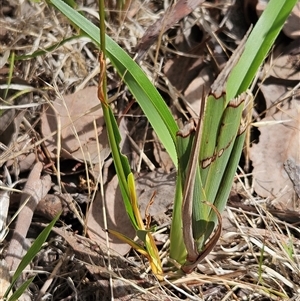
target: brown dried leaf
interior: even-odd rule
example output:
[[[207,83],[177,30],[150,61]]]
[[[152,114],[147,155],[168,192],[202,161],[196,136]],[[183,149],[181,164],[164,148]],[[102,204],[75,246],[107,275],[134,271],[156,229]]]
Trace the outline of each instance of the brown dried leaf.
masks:
[[[135,231],[131,224],[125,208],[120,190],[118,186],[118,180],[117,176],[113,176],[115,177],[109,182],[105,191],[106,208],[107,224],[108,229],[114,230],[119,232],[123,234],[132,239],[135,237]],[[101,245],[106,245],[106,233],[104,229],[104,221],[103,216],[102,203],[100,193],[97,193],[96,197],[93,202],[89,211],[87,217],[88,234],[91,239],[95,241]],[[131,247],[127,244],[110,234],[109,239],[109,247],[117,252],[122,255],[128,253]]]
[[[5,300],[3,298],[6,291],[10,285],[11,281],[11,277],[9,273],[9,269],[8,268],[5,260],[3,258],[0,262],[0,296],[1,300]],[[13,295],[12,294],[12,292],[10,292],[9,296]]]
[[[294,189],[298,196],[299,199],[300,197],[300,165],[297,165],[294,159],[288,159],[284,164],[284,168],[288,175],[294,186]]]
[[[41,162],[37,162],[33,168],[29,176],[23,191],[20,204],[20,209],[22,205],[23,207],[18,216],[14,232],[8,248],[7,254],[5,259],[10,270],[15,270],[18,266],[26,250],[27,243],[26,240],[27,233],[32,221],[33,214],[40,200],[47,194],[51,187],[51,178],[49,175],[41,176],[43,166]]]
[[[147,30],[137,47],[138,51],[138,56],[137,60],[140,60],[141,58],[149,48],[155,41],[158,36],[163,32],[164,32],[170,28],[180,20],[192,12],[199,5],[205,1],[203,0],[179,0],[174,6],[170,6],[163,18],[160,19],[147,29]]]
[[[76,93],[64,97],[64,99],[58,99],[53,103],[53,107],[48,107],[41,116],[42,128],[42,133],[44,137],[49,137],[45,143],[49,151],[54,157],[57,149],[57,135],[50,135],[58,129],[58,120],[61,125],[61,140],[62,152],[61,156],[64,158],[72,158],[80,161],[87,160],[93,163],[99,162],[98,149],[93,122],[96,119],[97,129],[97,133],[100,145],[101,159],[104,160],[110,153],[106,131],[104,125],[103,113],[100,107],[100,103],[97,96],[97,87],[89,87]],[[74,127],[79,138],[79,141],[74,132]],[[83,154],[80,148],[81,145],[83,152]]]
[[[154,192],[156,192],[154,202],[149,208],[148,214],[160,224],[164,223],[169,220],[164,213],[172,207],[175,193],[175,174],[167,174],[160,171],[156,171],[154,172],[146,173],[136,179],[136,190],[140,209],[142,217],[144,218],[148,204],[152,197]],[[118,179],[116,175],[107,186],[105,191],[106,209],[108,228],[119,232],[132,239],[135,237],[135,233],[125,209],[120,191],[118,185]],[[104,230],[104,224],[101,197],[99,193],[98,193],[92,205],[87,218],[88,234],[91,239],[102,245],[106,243],[106,233]],[[111,248],[123,256],[130,250],[130,246],[111,235],[109,242]]]
[[[298,2],[293,9],[283,28],[283,32],[289,37],[292,39],[296,39],[300,37],[300,2]]]
[[[161,168],[163,168],[166,173],[169,174],[174,167],[173,161],[171,159],[169,155],[162,145],[154,131],[152,132],[153,138],[153,154],[157,163],[159,164]]]
[[[18,174],[20,172],[25,172],[30,171],[33,167],[36,160],[36,154],[34,153],[31,153],[27,154],[22,154],[17,157],[17,161],[16,158],[9,160],[6,163],[7,168],[11,168],[9,167],[15,168],[17,163],[18,170],[17,168],[17,170]],[[26,143],[22,142],[18,145],[14,144],[20,148],[21,150],[23,145],[26,145]],[[30,141],[24,141],[27,142],[27,146],[29,142]]]
[[[280,111],[273,115],[263,119],[262,122],[267,122],[274,121],[274,123],[260,127],[259,129],[261,133],[259,139],[259,143],[252,146],[250,150],[250,157],[253,163],[254,189],[261,197],[268,197],[272,199],[277,199],[271,204],[282,210],[299,211],[300,204],[295,192],[293,184],[284,168],[284,163],[288,160],[294,160],[296,166],[300,164],[299,150],[300,136],[300,106],[294,103],[293,109],[283,112]],[[291,120],[283,123],[275,123],[275,121]]]
[[[193,79],[195,78],[201,69],[204,65],[202,55],[193,51],[192,54],[201,55],[198,59],[189,57],[182,56],[170,59],[166,63],[164,68],[164,72],[167,77],[173,86],[180,92],[185,90]],[[186,72],[182,72],[183,69]]]
[[[199,115],[200,105],[203,95],[207,95],[214,80],[214,77],[212,69],[210,66],[205,66],[199,73],[196,78],[193,79],[185,91],[184,95],[190,106],[190,108],[188,105],[187,109],[194,118],[198,117]]]
[[[146,210],[148,204],[152,197],[154,192],[156,193],[155,195],[153,204],[149,208],[148,212],[152,218],[154,218],[160,225],[169,220],[164,213],[168,210],[172,208],[175,195],[175,173],[168,174],[160,170],[156,171],[150,172],[144,174],[140,176],[136,179],[136,188],[141,216],[144,217]]]
[[[272,116],[277,112],[277,108],[276,105],[280,103],[280,106],[282,110],[283,108],[281,107],[282,103],[282,99],[284,99],[285,92],[286,94],[288,90],[288,89],[287,85],[282,82],[282,84],[279,83],[270,78],[269,77],[266,81],[261,84],[260,89],[264,97],[266,104],[267,111],[266,112],[266,116]]]
[[[265,65],[265,69],[268,71],[270,69],[269,75],[278,78],[286,80],[294,80],[299,81],[300,77],[300,37],[294,41],[287,46],[282,49],[281,47],[277,48],[275,54],[275,59],[270,62],[271,66],[268,64]]]
[[[199,38],[199,34],[195,36],[191,30],[185,29],[183,35],[182,31],[179,31],[173,44],[177,51],[182,54],[187,54],[185,55],[178,55],[174,57],[167,60],[163,70],[168,79],[174,88],[178,91],[183,92],[188,86],[191,82],[199,73],[201,69],[205,68],[206,64],[204,61],[206,47],[205,42],[208,42],[204,38],[203,33]],[[182,72],[183,69],[186,72]]]

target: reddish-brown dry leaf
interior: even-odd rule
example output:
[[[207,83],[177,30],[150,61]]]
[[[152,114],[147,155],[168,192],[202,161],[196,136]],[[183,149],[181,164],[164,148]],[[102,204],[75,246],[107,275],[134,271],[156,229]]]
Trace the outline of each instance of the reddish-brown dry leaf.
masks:
[[[199,59],[184,56],[176,57],[168,60],[164,67],[164,72],[170,82],[177,90],[181,92],[185,90],[193,79],[198,75],[201,69],[205,66],[203,60],[203,50],[198,49],[200,50],[196,53],[194,49],[192,52],[188,52],[187,54],[192,54],[199,55]],[[182,72],[183,69],[186,72]]]
[[[30,171],[33,167],[36,160],[36,154],[34,153],[25,153],[27,154],[22,154],[18,156],[17,161],[16,158],[9,160],[6,162],[6,166],[9,168],[10,167],[15,166],[16,162],[18,165],[18,170],[19,172],[23,172]],[[29,144],[30,142],[28,138],[27,141],[16,144],[19,149],[22,149],[23,144],[25,146]]]
[[[288,109],[288,104],[282,102],[282,99],[284,99],[284,95],[288,92],[288,88],[289,88],[285,82],[278,83],[278,81],[273,78],[268,78],[265,82],[261,84],[260,89],[263,95],[264,101],[265,99],[266,108],[268,108],[266,111],[266,116],[271,116],[276,113],[278,109],[277,109],[276,105],[280,104],[281,109]],[[287,105],[283,108],[282,107],[283,105]]]
[[[264,68],[268,73],[268,75],[277,78],[285,80],[291,80],[300,81],[300,38],[283,47],[278,47],[274,52],[272,60],[269,60],[268,64],[266,64]]]
[[[298,0],[298,2],[294,8],[293,9],[291,14],[287,20],[283,28],[283,32],[289,37],[293,39],[296,39],[300,37],[300,3]]]
[[[148,214],[160,224],[164,223],[169,220],[164,213],[169,209],[172,208],[175,192],[175,174],[167,174],[161,171],[156,171],[154,172],[146,173],[136,179],[136,190],[141,214],[143,219],[145,216],[146,208],[155,191],[156,193],[153,204],[149,208]],[[120,191],[118,185],[118,179],[116,175],[107,186],[105,193],[108,229],[112,229],[121,233],[132,239],[135,237],[135,233],[125,209]],[[102,245],[106,243],[106,234],[104,230],[104,224],[101,198],[99,193],[98,193],[92,205],[87,217],[88,234],[91,239]],[[111,235],[109,243],[111,248],[123,256],[130,250],[130,246]]]
[[[175,173],[170,174],[166,173],[161,170],[156,170],[158,171],[149,172],[142,175],[136,178],[136,189],[138,198],[139,206],[142,218],[144,218],[147,206],[151,199],[154,192],[155,194],[153,204],[149,208],[148,212],[152,218],[156,220],[160,224],[162,224],[170,219],[163,213],[172,208],[175,195]]]
[[[137,60],[140,60],[141,58],[149,48],[155,41],[159,34],[163,33],[170,28],[180,20],[184,17],[191,13],[197,6],[204,2],[204,0],[179,0],[176,4],[168,9],[163,18],[160,19],[151,26],[148,29],[139,43],[137,47],[138,51],[138,56]]]
[[[290,120],[290,122],[271,124],[259,127],[260,132],[259,143],[254,145],[250,150],[250,157],[253,163],[254,188],[258,195],[273,199],[272,205],[281,210],[300,211],[300,203],[295,191],[293,183],[284,168],[284,163],[292,159],[296,165],[300,166],[300,156],[299,152],[300,138],[300,110],[299,105],[294,102],[294,106],[290,110],[283,112],[280,111],[273,115],[263,119],[262,122],[278,121],[283,120]]]
[[[187,88],[184,93],[185,98],[188,102],[190,106],[187,106],[187,109],[190,113],[193,118],[198,118],[200,107],[200,101],[203,95],[207,95],[214,80],[214,77],[212,69],[210,66],[205,66],[199,73],[196,78],[193,79]]]
[[[58,121],[60,122],[62,130],[61,133],[62,158],[72,158],[80,161],[87,160],[96,163],[99,161],[98,152],[98,148],[96,138],[97,135],[100,143],[101,159],[104,160],[110,153],[106,131],[104,125],[103,113],[97,97],[97,87],[89,87],[76,93],[64,97],[64,100],[58,99],[53,103],[54,111],[52,107],[48,107],[41,116],[42,126],[42,133],[44,137],[49,137],[45,143],[50,153],[55,157],[57,150],[57,135],[50,135],[58,129]],[[97,133],[96,135],[93,123],[96,119],[97,129]],[[75,131],[79,137],[79,141],[77,138],[74,131]],[[97,110],[92,109],[98,106]],[[80,146],[82,146],[83,152],[81,151]]]
[[[121,193],[118,186],[118,179],[116,175],[108,184],[105,193],[105,198],[107,221],[107,225],[108,229],[112,229],[121,233],[132,239],[135,237],[135,231],[131,224],[124,205]],[[95,199],[92,204],[87,216],[88,236],[93,240],[101,245],[106,245],[106,234],[104,224],[102,205],[101,197],[99,192],[98,192]],[[109,247],[117,252],[122,255],[128,253],[131,247],[128,244],[121,241],[114,236],[110,234]]]
[[[153,154],[155,158],[156,161],[164,171],[168,174],[169,174],[174,167],[173,161],[171,159],[169,155],[162,145],[154,131],[152,132],[153,140]]]
[[[16,269],[25,253],[26,249],[28,248],[28,244],[26,240],[27,233],[31,224],[32,220],[33,214],[40,200],[47,194],[51,187],[51,178],[49,175],[41,176],[43,166],[41,162],[37,162],[30,173],[22,194],[20,205],[20,209],[22,205],[23,207],[18,216],[15,228],[13,234],[12,238],[9,245],[5,259],[10,270],[12,271]],[[25,203],[28,199],[29,197],[29,202]]]
[[[4,295],[6,291],[10,285],[11,281],[11,276],[10,276],[8,268],[5,260],[3,258],[0,262],[0,297],[2,301],[4,296]],[[12,291],[9,295],[10,296],[12,295]]]

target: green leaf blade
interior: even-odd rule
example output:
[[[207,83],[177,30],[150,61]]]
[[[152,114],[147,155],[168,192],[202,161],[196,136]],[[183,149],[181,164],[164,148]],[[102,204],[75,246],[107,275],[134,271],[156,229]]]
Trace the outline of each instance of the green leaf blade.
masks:
[[[9,293],[16,281],[24,270],[31,262],[38,252],[41,250],[42,246],[47,239],[53,227],[59,218],[61,213],[60,212],[38,236],[33,243],[24,256],[16,270],[12,278],[10,287],[9,287],[5,293],[4,297],[7,298],[7,297]]]
[[[247,41],[245,46],[245,50],[237,64],[229,76],[226,89],[227,97],[228,101],[240,94],[248,89],[256,74],[260,66],[263,62],[275,41],[283,26],[285,21],[297,2],[297,0],[280,1],[276,0],[271,0],[256,24]]]
[[[221,125],[221,119],[224,112],[225,99],[225,95],[223,95],[219,98],[217,98],[213,95],[209,95],[206,100],[205,115],[203,126],[199,158],[199,162],[202,169],[201,172],[201,179],[204,186],[205,186],[210,167],[209,161],[214,155],[219,133],[219,129]],[[205,167],[202,165],[206,165]]]
[[[232,152],[232,150],[238,131],[240,124],[242,113],[244,106],[245,94],[244,92],[241,96],[231,101],[228,105],[221,120],[221,126],[214,152],[214,157],[211,163],[206,183],[204,186],[208,202],[213,203],[224,174],[229,158]],[[228,184],[231,185],[232,179],[228,179],[230,183]]]
[[[128,55],[124,50],[113,41],[110,37],[106,36],[106,47],[107,55],[111,62],[134,96],[144,112],[157,135],[169,154],[175,166],[177,167],[177,155],[175,146],[176,134],[178,127],[170,111],[161,96],[141,69]],[[70,7],[61,0],[51,0],[51,3],[55,6],[75,24],[80,28],[93,40],[100,46],[100,33],[99,28],[92,23],[79,13]]]
[[[227,199],[231,189],[232,185],[232,181],[236,172],[236,167],[238,164],[240,159],[240,155],[243,149],[246,132],[245,131],[240,134],[239,133],[236,139],[229,159],[225,170],[224,175],[218,189],[217,196],[216,194],[214,205],[218,208],[219,212],[223,211],[227,202]],[[209,218],[215,221],[216,217],[215,218],[214,212],[211,211]]]

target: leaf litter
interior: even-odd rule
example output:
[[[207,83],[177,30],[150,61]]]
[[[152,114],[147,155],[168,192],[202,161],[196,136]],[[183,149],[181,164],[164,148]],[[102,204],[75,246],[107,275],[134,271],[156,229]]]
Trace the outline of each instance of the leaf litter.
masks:
[[[298,194],[296,193],[295,186],[299,186],[300,179],[297,173],[293,176],[287,172],[285,165],[289,162],[293,164],[295,169],[300,167],[299,145],[300,129],[300,106],[294,101],[291,105],[291,109],[286,111],[282,109],[271,116],[263,118],[260,122],[261,126],[259,128],[260,134],[258,143],[252,146],[250,153],[250,158],[253,165],[253,187],[257,194],[261,196],[269,199],[272,206],[279,210],[287,213],[300,215],[300,199]],[[294,180],[291,180],[291,175]]]
[[[57,157],[58,136],[60,141],[61,152],[60,156],[64,159],[73,159],[79,161],[90,161],[91,164],[96,164],[100,158],[103,162],[110,153],[103,115],[97,96],[97,86],[91,86],[75,93],[65,96],[63,100],[59,98],[54,101],[52,106],[45,105],[46,108],[41,116],[41,134],[46,138],[45,145],[53,159]],[[95,120],[97,132],[95,133],[94,121]],[[97,154],[100,147],[100,156]],[[99,136],[97,141],[95,135]],[[53,135],[54,132],[58,134]]]
[[[118,192],[116,179],[109,155],[101,110],[93,110],[99,104],[93,89],[97,83],[98,61],[94,45],[86,37],[72,40],[39,56],[33,55],[36,50],[44,50],[71,35],[72,27],[59,13],[45,3],[3,1],[0,20],[1,56],[4,62],[0,68],[1,81],[8,83],[8,56],[13,50],[18,55],[32,55],[26,60],[15,60],[12,83],[21,79],[40,92],[32,91],[30,97],[14,101],[14,106],[22,102],[43,104],[44,110],[33,108],[7,110],[9,117],[0,116],[1,129],[13,126],[7,139],[1,140],[1,169],[6,164],[13,179],[27,181],[25,185],[21,183],[16,186],[25,193],[31,182],[29,174],[37,159],[43,163],[43,174],[51,175],[51,188],[45,201],[44,194],[38,196],[37,211],[43,214],[28,217],[29,231],[22,229],[21,239],[29,243],[37,236],[47,218],[53,217],[53,212],[64,207],[64,214],[48,242],[43,247],[29,269],[41,271],[30,291],[40,298],[48,296],[55,300],[110,300],[112,291],[117,300],[183,300],[184,294],[200,300],[278,300],[298,298],[300,293],[299,232],[299,197],[297,193],[299,184],[299,85],[297,28],[288,24],[283,32],[295,42],[281,36],[273,53],[276,60],[269,60],[259,82],[263,106],[256,104],[253,125],[262,124],[251,138],[252,146],[250,151],[253,170],[243,170],[243,162],[233,187],[227,208],[223,215],[223,232],[218,244],[213,251],[194,273],[173,281],[175,289],[166,283],[159,284],[147,271],[147,263],[127,246],[111,242],[106,246],[106,231],[99,236],[103,228],[103,214],[99,186],[104,185],[108,220],[119,232],[128,231],[129,237],[134,237]],[[237,1],[233,6],[205,5],[188,10],[198,1],[180,1],[176,4],[189,12],[180,17],[167,22],[169,29],[162,33],[156,22],[158,16],[172,10],[155,1],[143,2],[135,0],[127,3],[127,13],[119,14],[110,10],[108,33],[132,55],[139,41],[149,40],[141,65],[148,74],[160,74],[155,80],[176,118],[185,121],[186,116],[193,116],[193,110],[197,112],[198,93],[217,75],[228,54],[235,48],[247,27],[247,23],[260,8],[260,0],[256,6]],[[118,95],[117,100],[112,102],[115,114],[126,120],[126,130],[142,151],[133,148],[124,140],[127,155],[133,158],[145,153],[156,169],[152,171],[149,164],[141,163],[136,171],[137,187],[142,215],[150,213],[152,224],[160,233],[155,236],[165,261],[170,213],[174,191],[174,178],[171,165],[154,136],[142,135],[147,139],[141,143],[138,133],[145,128],[136,126],[143,113],[134,105],[126,115],[121,116],[131,97],[122,84],[109,66],[108,87],[110,95]],[[3,242],[2,258],[8,257],[19,228],[18,221]],[[95,2],[86,3],[81,4],[86,15],[97,23]],[[10,216],[15,212],[13,200],[17,193],[10,188]],[[154,40],[149,34],[140,39],[148,29],[158,33]],[[297,9],[289,22],[299,24]],[[30,154],[32,164],[22,164]],[[221,23],[225,26],[223,32],[217,35]],[[149,208],[148,203],[155,192],[154,202]],[[104,183],[99,175],[102,171],[106,175]],[[43,180],[38,176],[35,181],[37,185]],[[96,140],[101,143],[100,154]],[[3,172],[2,183],[7,182]],[[19,120],[15,112],[21,112]],[[79,185],[83,178],[85,185]],[[186,71],[183,77],[182,66]]]

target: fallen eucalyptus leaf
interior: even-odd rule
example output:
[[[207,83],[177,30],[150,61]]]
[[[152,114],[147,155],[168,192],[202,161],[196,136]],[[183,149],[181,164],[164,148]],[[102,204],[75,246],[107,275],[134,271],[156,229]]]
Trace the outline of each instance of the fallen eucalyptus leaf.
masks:
[[[262,122],[274,121],[274,124],[268,124],[268,126],[263,126],[259,127],[260,132],[259,143],[253,145],[250,151],[250,158],[253,163],[254,189],[258,195],[274,200],[271,204],[282,210],[299,210],[300,206],[295,203],[296,196],[293,184],[288,175],[284,169],[284,163],[288,160],[293,159],[296,165],[300,165],[299,149],[300,115],[300,108],[294,102],[294,107],[284,112],[280,111],[273,115],[263,119]],[[290,122],[280,123],[275,122],[279,120],[290,120]]]
[[[104,121],[103,114],[97,94],[97,87],[89,87],[70,95],[65,96],[64,99],[57,99],[53,104],[53,109],[50,105],[44,111],[41,117],[42,127],[42,132],[43,136],[48,138],[45,143],[47,148],[54,158],[56,156],[58,140],[57,134],[53,135],[54,132],[58,130],[58,123],[61,127],[61,146],[62,150],[61,157],[65,159],[70,158],[80,161],[86,160],[94,164],[99,162],[98,147],[96,139],[96,135],[98,135],[100,152],[101,152],[101,161],[105,160],[110,153]],[[95,133],[93,121],[96,120],[97,128],[97,133]]]
[[[118,180],[117,176],[115,176],[108,184],[105,190],[105,201],[107,224],[108,229],[115,230],[132,239],[135,237],[135,231],[131,224],[123,203],[122,196],[119,189],[118,184]],[[88,234],[91,239],[96,242],[102,245],[106,245],[106,233],[104,223],[101,196],[98,192],[95,198],[88,213],[87,218]],[[112,235],[109,235],[109,247],[117,252],[122,255],[127,254],[131,248],[130,246]]]

